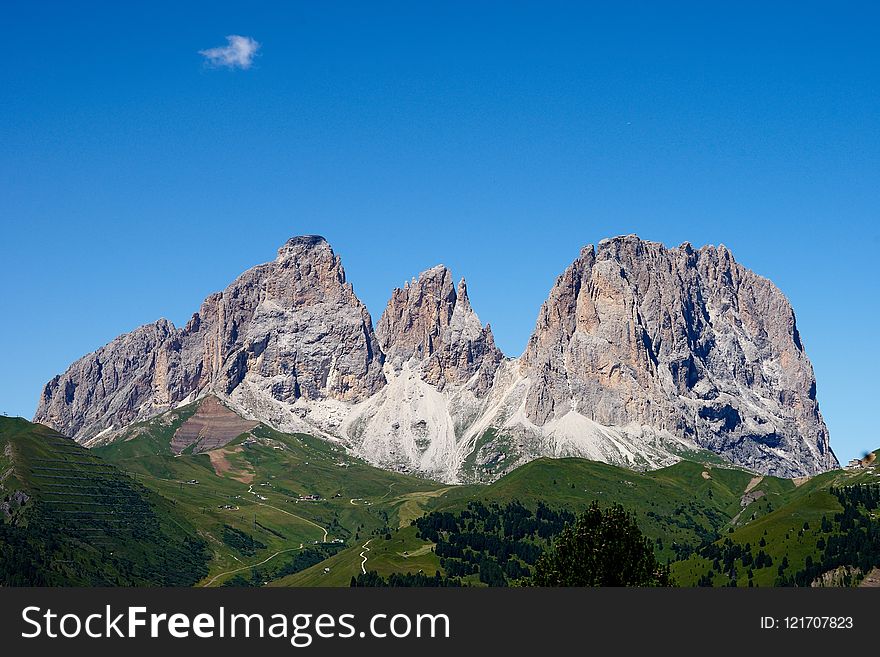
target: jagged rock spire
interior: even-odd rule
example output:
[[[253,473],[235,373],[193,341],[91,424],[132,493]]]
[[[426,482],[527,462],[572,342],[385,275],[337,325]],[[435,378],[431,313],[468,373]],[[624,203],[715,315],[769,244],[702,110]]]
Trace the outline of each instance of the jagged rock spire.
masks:
[[[423,272],[403,288],[395,289],[377,325],[377,336],[390,364],[398,369],[410,361],[422,369],[424,380],[442,390],[448,384],[463,385],[479,374],[474,382],[476,392],[483,395],[491,384],[495,372],[504,355],[496,348],[490,328],[484,328],[469,302],[466,283],[463,277],[457,287],[453,287],[451,272],[444,266],[439,265]]]

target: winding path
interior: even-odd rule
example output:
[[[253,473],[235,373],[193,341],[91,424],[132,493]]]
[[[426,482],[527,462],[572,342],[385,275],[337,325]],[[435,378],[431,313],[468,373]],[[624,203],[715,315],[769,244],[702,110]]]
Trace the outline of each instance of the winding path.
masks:
[[[204,584],[201,587],[210,587],[218,578],[244,570],[251,569],[264,564],[281,554],[299,550],[302,546],[298,548],[292,548],[279,551],[259,563],[248,565],[232,570],[217,574]]]
[[[363,551],[359,555],[362,559],[361,566],[362,574],[366,574],[365,565],[367,561],[367,557],[365,553],[371,550],[367,547],[372,539],[368,539],[363,545]]]
[[[387,492],[377,501],[382,501],[388,497],[388,495],[390,495],[392,491],[390,490],[399,482],[391,482],[393,483],[389,484]]]
[[[261,562],[245,566],[232,570],[217,574],[204,584],[203,587],[210,587],[218,578],[262,565],[282,554],[303,549],[302,542],[299,547],[282,550],[275,553]],[[259,502],[254,502],[256,504],[270,508],[298,519],[320,529],[323,533],[323,542],[327,543],[328,537],[327,529],[316,523],[300,516],[291,513],[283,509]],[[366,562],[366,558],[364,558],[364,563]]]

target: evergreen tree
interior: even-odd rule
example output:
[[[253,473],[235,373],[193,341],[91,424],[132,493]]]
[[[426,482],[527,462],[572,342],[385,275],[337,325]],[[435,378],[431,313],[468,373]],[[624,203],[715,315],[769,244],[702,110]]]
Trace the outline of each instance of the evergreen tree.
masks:
[[[658,564],[650,544],[643,536],[633,517],[618,504],[603,511],[595,500],[588,509],[572,524],[567,525],[555,541],[552,548],[538,559],[532,582],[538,586],[672,586],[668,569]]]

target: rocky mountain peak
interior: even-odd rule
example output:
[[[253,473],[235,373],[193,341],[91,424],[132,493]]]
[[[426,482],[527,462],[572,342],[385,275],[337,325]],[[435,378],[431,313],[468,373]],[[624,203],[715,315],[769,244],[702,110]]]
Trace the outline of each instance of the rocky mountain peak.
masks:
[[[41,394],[35,420],[71,435],[93,435],[99,431],[93,424],[97,415],[114,418],[100,429],[113,425],[119,428],[138,419],[140,403],[152,396],[156,355],[162,346],[171,342],[177,332],[173,324],[164,318],[116,338],[104,346],[73,363],[64,374],[56,376],[45,385]]]
[[[324,237],[317,235],[304,235],[290,238],[278,251],[278,260],[283,259],[288,257],[300,255],[313,249],[332,250],[328,242]]]
[[[375,329],[381,346],[391,365],[398,367],[412,358],[421,360],[432,355],[440,346],[441,334],[449,325],[457,299],[450,272],[444,265],[438,265],[423,272],[400,288],[395,288],[387,305]]]
[[[459,282],[456,289],[456,306],[468,310],[472,310],[467,290],[467,284],[465,279],[463,276]]]
[[[521,363],[521,371],[533,382],[525,406],[528,419],[540,426],[574,411],[604,426],[622,426],[635,423],[686,437],[745,466],[759,469],[774,460],[779,473],[825,470],[836,462],[828,444],[828,434],[815,401],[815,383],[811,366],[802,349],[790,304],[773,284],[738,264],[725,247],[704,247],[696,252],[688,243],[671,249],[630,235],[601,241],[596,249],[587,246],[557,281],[541,310]],[[779,463],[780,450],[792,454],[790,463]]]
[[[495,371],[503,356],[495,345],[491,330],[482,326],[470,303],[464,278],[454,287],[451,272],[442,264],[423,272],[403,287],[394,290],[376,329],[377,335],[390,364],[398,369],[410,360],[421,367],[425,380],[441,390],[449,383],[460,385],[468,382],[475,374],[480,373],[478,387],[481,393],[487,390]]]
[[[140,327],[82,358],[45,385],[35,419],[82,441],[109,439],[115,430],[212,394],[229,410],[282,429],[342,438],[370,462],[453,481],[492,478],[536,456],[579,456],[638,468],[670,465],[683,450],[708,449],[739,465],[764,473],[791,476],[820,472],[837,465],[816,398],[816,382],[790,305],[773,283],[738,264],[725,246],[671,247],[627,234],[586,246],[557,279],[539,313],[522,357],[505,361],[488,324],[482,325],[472,306],[464,278],[456,285],[448,268],[439,264],[393,291],[374,333],[371,316],[346,279],[342,262],[323,237],[301,236],[287,240],[273,261],[249,269],[222,291],[209,295],[182,329],[163,319]]]
[[[275,261],[248,270],[222,291],[209,295],[184,328],[179,330],[164,320],[134,330],[78,361],[46,385],[35,418],[83,441],[112,426],[117,428],[210,392],[247,407],[270,406],[276,402],[295,403],[298,399],[356,401],[369,397],[384,385],[383,356],[373,331],[371,317],[346,280],[341,262],[324,239],[317,236],[294,237],[281,248]]]

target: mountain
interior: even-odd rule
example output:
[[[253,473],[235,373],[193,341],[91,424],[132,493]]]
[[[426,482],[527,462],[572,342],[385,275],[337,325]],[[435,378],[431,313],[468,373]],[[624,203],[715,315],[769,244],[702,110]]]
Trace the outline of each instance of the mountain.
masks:
[[[343,434],[366,459],[385,467],[401,470],[414,469],[446,481],[458,481],[475,420],[484,415],[489,405],[488,398],[504,356],[496,346],[489,325],[483,326],[470,304],[464,279],[455,287],[448,268],[438,266],[424,272],[404,287],[394,290],[377,326],[377,335],[386,358],[385,370],[387,385],[374,396],[353,408],[342,428]]]
[[[120,429],[211,392],[234,399],[237,405],[273,423],[284,423],[280,414],[292,414],[288,406],[300,400],[352,402],[364,399],[383,386],[382,357],[369,314],[346,281],[341,262],[324,239],[313,235],[292,238],[279,250],[276,260],[247,270],[223,291],[209,296],[183,329],[178,329],[165,319],[126,334],[74,363],[63,375],[53,378],[43,390],[35,419],[65,431],[84,443],[105,431]]]
[[[205,542],[169,501],[152,492],[120,470],[50,428],[17,418],[0,418],[0,585],[57,586],[152,586],[191,585],[206,575],[209,556]]]
[[[126,584],[215,585],[345,586],[365,568],[384,577],[422,571],[479,585],[505,580],[488,576],[502,567],[507,583],[520,582],[561,526],[538,528],[532,520],[558,525],[552,518],[583,511],[593,499],[604,505],[620,503],[633,514],[661,563],[669,562],[678,585],[851,585],[880,565],[877,539],[878,469],[869,459],[852,467],[794,480],[760,475],[727,465],[717,456],[715,465],[684,460],[647,473],[580,458],[537,458],[487,485],[450,486],[377,468],[347,453],[343,445],[304,434],[287,434],[243,418],[212,394],[198,400],[127,427],[115,441],[87,450],[48,428],[21,420],[0,418],[0,577],[4,584]],[[493,550],[456,552],[449,546],[469,544],[481,535],[465,528],[476,512],[499,542]],[[541,536],[510,537],[503,532],[507,521]],[[423,528],[444,525],[443,550]]]
[[[817,402],[815,378],[797,329],[794,313],[786,298],[773,284],[739,265],[725,247],[694,249],[688,244],[672,249],[630,236],[604,241],[595,249],[588,246],[557,281],[539,314],[536,328],[521,359],[521,372],[531,381],[523,409],[526,420],[540,427],[571,424],[581,427],[586,419],[629,435],[634,424],[636,437],[646,432],[683,438],[753,470],[787,476],[820,472],[837,465]],[[620,446],[598,443],[604,451]]]
[[[787,476],[814,474],[837,466],[817,403],[815,380],[788,301],[773,284],[739,265],[725,247],[667,247],[628,235],[587,247],[557,280],[541,310],[525,352],[518,358],[505,358],[472,308],[463,279],[456,287],[449,269],[437,265],[393,293],[374,331],[370,315],[347,281],[340,261],[323,238],[304,235],[287,241],[274,261],[248,270],[222,292],[209,296],[185,327],[178,329],[165,320],[134,330],[78,361],[45,386],[35,418],[91,446],[113,442],[131,425],[212,394],[241,417],[290,433],[307,433],[340,442],[376,466],[451,481],[490,481],[540,456],[583,457],[638,469],[665,467],[684,457],[712,460],[713,454],[757,472]]]
[[[399,371],[409,362],[420,368],[422,379],[442,391],[448,384],[461,385],[472,383],[471,387],[478,396],[485,396],[492,384],[503,355],[495,345],[490,325],[483,326],[470,304],[465,280],[461,279],[457,287],[453,286],[451,273],[445,266],[440,265],[424,272],[403,288],[395,289],[377,326],[377,335],[381,346],[394,370]]]

